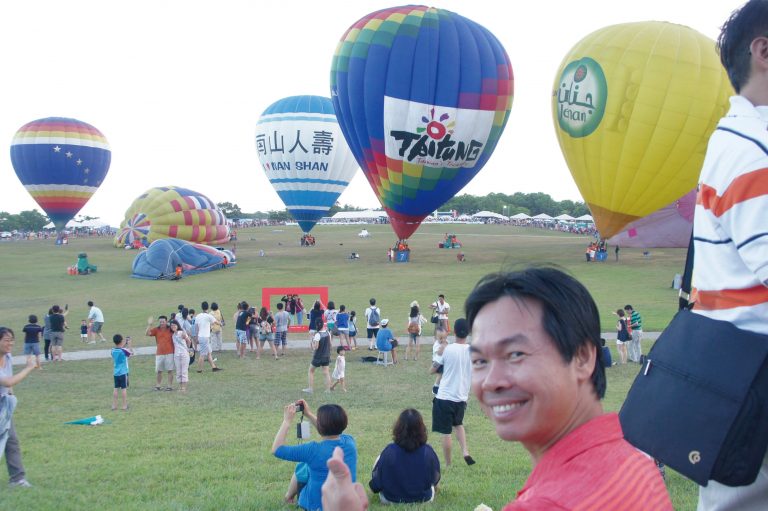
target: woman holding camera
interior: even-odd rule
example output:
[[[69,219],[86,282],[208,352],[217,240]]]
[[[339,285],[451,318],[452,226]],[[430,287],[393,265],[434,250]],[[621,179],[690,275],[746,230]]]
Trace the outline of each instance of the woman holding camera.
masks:
[[[333,404],[327,404],[320,407],[315,416],[303,399],[285,406],[283,420],[274,440],[271,452],[279,459],[296,462],[305,462],[309,468],[309,478],[306,486],[300,494],[298,503],[301,508],[311,511],[322,509],[321,496],[321,488],[328,474],[327,460],[333,455],[334,448],[339,447],[343,450],[345,461],[351,472],[353,482],[356,478],[357,447],[353,437],[343,433],[348,423],[347,414],[341,406]],[[312,441],[299,445],[291,446],[285,445],[287,435],[296,414],[299,408],[317,430],[321,438],[319,442]]]
[[[393,442],[384,449],[375,462],[369,486],[374,493],[378,493],[382,503],[402,503],[433,502],[441,474],[439,460],[435,452],[427,442],[427,431],[422,416],[417,410],[410,408],[402,411],[392,429]]]

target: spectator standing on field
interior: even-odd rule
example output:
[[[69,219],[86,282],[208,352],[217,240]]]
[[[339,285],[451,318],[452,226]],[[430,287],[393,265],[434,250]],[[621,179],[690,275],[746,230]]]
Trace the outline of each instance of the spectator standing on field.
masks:
[[[287,337],[288,329],[291,323],[291,318],[289,313],[284,310],[283,303],[281,302],[276,305],[278,312],[274,315],[275,325],[275,335],[274,346],[279,349],[278,355],[281,357],[285,355],[285,351],[287,343]]]
[[[438,325],[441,325],[446,332],[449,332],[449,321],[448,314],[450,310],[450,305],[445,301],[445,297],[443,294],[439,294],[437,300],[430,305],[430,308],[433,309],[438,316]]]
[[[441,346],[442,353],[443,373],[436,396],[433,400],[432,421],[432,431],[443,434],[442,442],[444,459],[446,466],[450,466],[452,459],[452,432],[456,435],[465,461],[468,465],[474,465],[475,461],[469,453],[463,421],[469,395],[472,368],[468,341],[469,329],[467,321],[463,318],[456,320],[454,327],[455,343]]]
[[[372,352],[375,348],[375,344],[381,320],[381,311],[376,305],[376,298],[370,298],[369,303],[369,307],[366,308],[364,314],[366,318],[367,328],[367,336],[369,345],[368,350]]]
[[[162,390],[173,391],[173,374],[175,366],[174,359],[174,348],[171,330],[167,322],[167,316],[161,315],[158,319],[158,325],[152,328],[153,318],[149,317],[147,323],[146,335],[156,338],[156,356],[155,360],[156,382],[154,389],[158,391]],[[168,377],[168,385],[163,390],[162,383],[162,372],[166,370]]]
[[[51,332],[52,358],[53,362],[62,361],[64,335],[65,331],[68,327],[65,317],[68,313],[68,307],[66,304],[63,312],[58,305],[54,305],[52,309],[53,313],[51,316]]]
[[[94,343],[96,340],[96,336],[98,335],[100,342],[107,342],[102,333],[102,329],[104,324],[104,315],[100,308],[94,305],[94,301],[87,301],[88,305],[90,308],[88,318],[90,325],[90,331],[91,339]]]
[[[112,407],[113,411],[117,409],[118,395],[120,390],[122,391],[123,403],[122,409],[128,411],[127,393],[127,389],[129,385],[129,371],[128,358],[134,354],[130,345],[131,337],[124,338],[119,334],[115,334],[113,337],[114,346],[111,352],[114,367],[113,371],[114,385]]]
[[[208,301],[203,301],[201,305],[202,312],[195,317],[195,324],[197,336],[198,360],[198,374],[203,370],[204,359],[208,361],[211,366],[213,372],[220,371],[213,358],[212,353],[210,340],[212,327],[217,323],[216,318],[208,312],[209,306]]]
[[[25,335],[24,344],[24,355],[29,357],[33,355],[35,356],[36,368],[41,369],[40,360],[40,339],[43,330],[38,323],[37,315],[31,314],[28,318],[29,323],[22,329]]]
[[[642,330],[642,317],[631,305],[627,304],[624,308],[625,313],[628,318],[628,322],[631,333],[631,340],[629,344],[628,355],[629,360],[640,364],[642,355],[642,348],[641,344],[643,331]]]
[[[215,318],[216,322],[211,325],[211,337],[210,339],[212,351],[218,352],[222,352],[223,331],[223,327],[225,324],[224,320],[218,305],[216,302],[212,302],[210,306],[211,309],[210,314]]]

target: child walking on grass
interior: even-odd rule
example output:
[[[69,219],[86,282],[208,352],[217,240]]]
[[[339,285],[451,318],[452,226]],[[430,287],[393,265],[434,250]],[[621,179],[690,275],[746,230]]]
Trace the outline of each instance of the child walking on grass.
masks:
[[[84,318],[81,322],[80,331],[81,342],[86,343],[88,342],[88,339],[89,327],[85,319]]]
[[[343,391],[346,392],[347,390],[345,380],[345,367],[346,363],[345,358],[345,353],[346,351],[344,346],[338,346],[336,349],[337,357],[334,370],[332,376],[334,382],[330,388],[331,390],[335,390],[336,385],[340,383]]]
[[[131,337],[124,338],[119,334],[113,335],[113,341],[115,345],[111,353],[114,364],[114,385],[112,406],[112,410],[117,410],[118,393],[119,389],[122,389],[123,410],[128,410],[127,394],[129,369],[128,364],[128,357],[133,356],[133,350],[130,346]]]
[[[349,330],[348,334],[349,338],[349,342],[352,350],[357,350],[357,342],[356,337],[358,332],[356,318],[356,312],[351,310],[349,320]]]

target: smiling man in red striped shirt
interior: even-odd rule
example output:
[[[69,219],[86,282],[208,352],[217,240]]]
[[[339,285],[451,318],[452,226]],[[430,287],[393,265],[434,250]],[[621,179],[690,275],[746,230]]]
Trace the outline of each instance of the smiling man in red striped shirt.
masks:
[[[465,306],[472,333],[472,389],[501,439],[521,442],[529,453],[534,467],[527,481],[515,500],[504,507],[505,511],[534,510],[671,510],[672,506],[660,474],[650,458],[630,445],[623,437],[617,414],[604,413],[601,402],[606,386],[605,371],[601,360],[600,321],[596,305],[586,288],[571,276],[553,268],[530,268],[519,272],[491,274],[481,279],[468,298]]]
[[[730,322],[741,329],[768,334],[768,225],[765,218],[768,207],[768,0],[750,0],[740,9],[735,11],[723,27],[717,44],[722,62],[738,95],[730,99],[731,107],[726,116],[722,118],[710,139],[700,178],[694,224],[693,312],[715,319]],[[768,492],[768,461],[764,461],[762,469],[753,485],[730,488],[714,481],[699,489],[699,510],[737,509],[746,511],[766,509]]]

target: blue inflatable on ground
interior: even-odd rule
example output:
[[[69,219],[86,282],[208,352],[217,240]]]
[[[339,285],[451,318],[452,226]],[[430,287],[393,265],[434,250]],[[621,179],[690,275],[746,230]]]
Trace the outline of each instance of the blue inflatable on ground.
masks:
[[[155,240],[151,243],[148,249],[139,253],[133,262],[132,277],[137,278],[155,280],[162,279],[177,280],[186,276],[224,268],[236,264],[236,259],[233,251],[220,249],[205,245],[193,243],[173,238]]]

